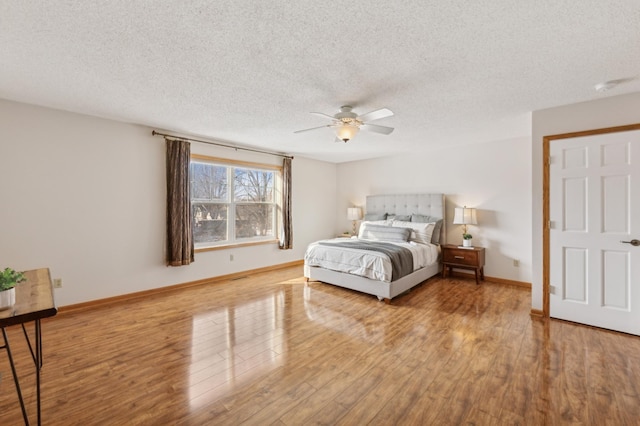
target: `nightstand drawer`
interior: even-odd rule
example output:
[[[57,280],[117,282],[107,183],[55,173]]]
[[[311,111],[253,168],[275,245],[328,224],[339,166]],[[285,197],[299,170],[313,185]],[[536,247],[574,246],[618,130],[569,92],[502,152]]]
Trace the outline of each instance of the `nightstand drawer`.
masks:
[[[446,249],[443,254],[443,261],[445,262],[458,264],[463,265],[475,266],[479,266],[478,257],[479,252],[474,250],[462,249]]]

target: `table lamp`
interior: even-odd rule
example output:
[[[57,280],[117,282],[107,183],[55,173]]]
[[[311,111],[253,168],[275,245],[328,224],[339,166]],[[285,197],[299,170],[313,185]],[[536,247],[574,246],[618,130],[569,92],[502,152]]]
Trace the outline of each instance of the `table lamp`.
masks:
[[[352,208],[348,208],[347,215],[349,220],[352,220],[352,235],[356,235],[356,231],[357,221],[361,219],[362,217],[362,212],[361,208],[357,207],[350,207]]]
[[[471,235],[467,233],[467,225],[471,224],[476,226],[477,222],[476,213],[476,208],[468,208],[465,206],[462,208],[455,208],[455,212],[454,217],[453,224],[461,224],[463,232],[463,246],[468,247],[472,247],[471,241],[472,237]]]

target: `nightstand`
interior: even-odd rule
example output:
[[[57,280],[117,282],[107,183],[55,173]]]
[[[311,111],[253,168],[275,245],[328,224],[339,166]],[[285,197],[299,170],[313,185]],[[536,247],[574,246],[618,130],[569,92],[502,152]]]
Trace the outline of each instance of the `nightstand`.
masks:
[[[476,284],[479,284],[480,279],[484,281],[485,248],[481,247],[460,248],[454,245],[444,245],[442,248],[442,260],[443,268],[442,275],[445,279],[447,275],[447,269],[452,270],[452,268],[473,269],[475,273]]]

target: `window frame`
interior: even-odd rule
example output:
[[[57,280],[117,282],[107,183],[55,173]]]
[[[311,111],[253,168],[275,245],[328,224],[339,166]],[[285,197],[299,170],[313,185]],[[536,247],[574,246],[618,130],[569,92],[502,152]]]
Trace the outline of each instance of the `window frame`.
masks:
[[[228,201],[220,204],[226,204],[229,206],[227,212],[227,239],[220,243],[210,242],[205,246],[200,246],[196,245],[194,249],[196,253],[200,252],[224,249],[236,247],[278,243],[278,239],[277,235],[281,221],[283,173],[283,167],[269,164],[243,161],[229,159],[209,156],[198,154],[191,154],[190,163],[190,169],[193,162],[217,165],[227,167],[228,191],[227,193]],[[236,222],[235,211],[236,205],[247,205],[247,201],[235,201],[235,189],[234,168],[250,169],[262,171],[270,171],[274,172],[274,198],[272,203],[274,207],[273,214],[273,236],[245,238],[239,241],[236,236],[235,223]],[[191,206],[194,204],[193,193],[190,197]]]

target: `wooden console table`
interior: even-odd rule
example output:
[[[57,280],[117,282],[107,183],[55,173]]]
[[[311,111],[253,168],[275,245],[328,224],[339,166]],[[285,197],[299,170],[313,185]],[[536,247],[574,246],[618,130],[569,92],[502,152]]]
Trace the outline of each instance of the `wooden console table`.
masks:
[[[24,272],[26,280],[16,286],[16,304],[11,308],[0,310],[0,326],[4,340],[4,344],[0,349],[6,349],[25,423],[28,426],[29,421],[24,402],[7,334],[6,327],[20,324],[22,328],[33,359],[36,370],[36,388],[37,424],[41,425],[40,386],[40,371],[43,365],[42,354],[41,319],[54,316],[57,314],[53,296],[53,289],[49,269],[45,268]],[[33,346],[24,324],[32,321],[35,325],[35,340]]]

